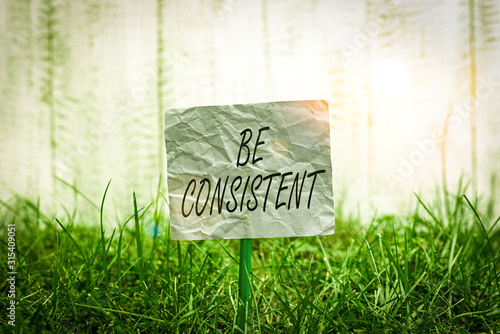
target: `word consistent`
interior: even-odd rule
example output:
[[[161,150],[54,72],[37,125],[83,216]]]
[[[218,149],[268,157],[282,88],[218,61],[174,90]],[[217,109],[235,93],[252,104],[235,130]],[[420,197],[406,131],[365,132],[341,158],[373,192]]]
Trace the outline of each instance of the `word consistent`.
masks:
[[[221,214],[225,210],[231,213],[239,209],[240,213],[244,210],[253,211],[261,208],[264,213],[271,189],[276,193],[274,204],[275,211],[282,207],[289,210],[294,206],[297,210],[300,206],[303,192],[309,190],[309,194],[306,206],[309,210],[317,175],[327,172],[323,170],[318,170],[311,172],[306,171],[302,173],[298,171],[292,179],[293,172],[281,173],[277,172],[264,176],[260,174],[253,176],[237,176],[230,180],[229,175],[225,178],[218,178],[214,183],[206,177],[198,182],[192,178],[187,186],[183,196],[181,210],[184,217],[194,214],[198,216],[209,213],[211,216],[214,212],[214,207],[217,214]]]

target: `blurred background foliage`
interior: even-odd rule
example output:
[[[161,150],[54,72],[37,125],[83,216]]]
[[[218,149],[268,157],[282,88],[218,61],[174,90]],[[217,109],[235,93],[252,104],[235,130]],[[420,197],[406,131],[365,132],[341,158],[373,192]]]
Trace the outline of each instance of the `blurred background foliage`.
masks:
[[[122,208],[130,208],[132,190],[145,204],[153,198],[161,175],[166,173],[163,133],[163,109],[171,107],[323,98],[329,100],[331,111],[335,191],[338,208],[349,212],[404,211],[414,199],[413,191],[433,197],[436,187],[454,192],[460,178],[470,182],[468,192],[495,198],[499,188],[494,174],[500,170],[500,2],[492,0],[389,1],[385,0],[334,1],[268,0],[124,1],[0,0],[0,196],[6,200],[15,194],[34,199],[39,198],[42,206],[79,209],[81,216],[93,215],[95,211],[75,193],[73,187],[98,204],[109,178],[113,179],[108,196],[108,210],[121,214]],[[166,184],[164,175],[160,186],[165,192]]]

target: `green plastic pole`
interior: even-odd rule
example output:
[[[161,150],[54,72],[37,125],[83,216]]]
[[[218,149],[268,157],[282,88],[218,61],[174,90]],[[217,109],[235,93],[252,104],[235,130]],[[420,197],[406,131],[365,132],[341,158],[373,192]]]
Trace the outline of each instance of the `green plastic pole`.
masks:
[[[247,322],[248,318],[249,298],[250,284],[249,280],[251,272],[251,245],[252,239],[240,239],[240,251],[239,274],[239,299],[238,306],[237,325],[242,332],[245,333],[247,332]]]

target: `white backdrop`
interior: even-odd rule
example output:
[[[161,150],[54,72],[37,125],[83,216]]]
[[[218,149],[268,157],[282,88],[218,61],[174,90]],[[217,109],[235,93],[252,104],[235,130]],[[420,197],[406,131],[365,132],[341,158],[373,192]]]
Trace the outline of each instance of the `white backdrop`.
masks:
[[[112,179],[106,211],[120,215],[132,212],[132,190],[136,191],[141,205],[147,205],[156,192],[159,176],[166,169],[162,129],[164,108],[172,107],[323,98],[331,102],[335,196],[339,208],[369,213],[374,209],[391,212],[408,209],[416,191],[430,200],[443,182],[441,140],[446,123],[446,176],[449,189],[454,191],[461,175],[465,181],[473,180],[472,157],[477,156],[477,190],[485,196],[495,195],[499,187],[491,182],[491,176],[500,170],[500,4],[495,1],[331,1],[271,0],[253,1],[230,0],[206,1],[122,1],[2,0],[0,4],[0,196],[7,201],[15,194],[39,201],[46,207],[78,208],[83,217],[94,217],[94,211],[60,179],[73,185],[98,204],[107,182]],[[471,122],[477,121],[477,144],[471,144]],[[477,118],[471,102],[471,81],[476,91]]]

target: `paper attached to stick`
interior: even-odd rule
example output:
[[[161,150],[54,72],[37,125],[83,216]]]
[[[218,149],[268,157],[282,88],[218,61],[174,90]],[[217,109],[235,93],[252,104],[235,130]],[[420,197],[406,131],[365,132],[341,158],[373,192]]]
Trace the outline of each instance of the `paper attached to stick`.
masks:
[[[327,102],[319,100],[195,107],[166,110],[165,115],[165,138],[167,161],[167,176],[171,231],[172,239],[180,240],[262,238],[325,235],[334,233],[334,220],[329,111]]]

